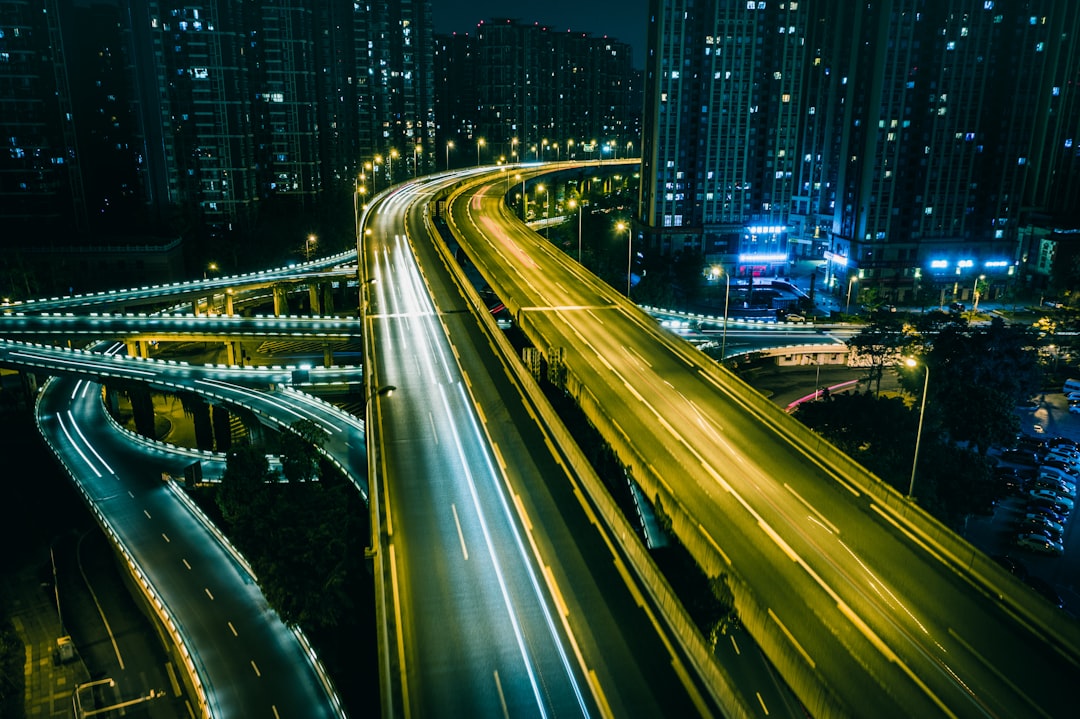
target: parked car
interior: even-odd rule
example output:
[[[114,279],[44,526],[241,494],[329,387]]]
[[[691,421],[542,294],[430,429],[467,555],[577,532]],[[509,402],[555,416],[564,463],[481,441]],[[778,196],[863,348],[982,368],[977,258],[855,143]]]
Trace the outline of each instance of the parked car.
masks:
[[[1060,556],[1063,552],[1063,546],[1058,542],[1054,542],[1044,535],[1038,534],[1019,534],[1016,539],[1016,545],[1021,548],[1045,554]]]
[[[961,313],[965,311],[966,307],[964,303],[958,302],[954,302],[950,304],[949,308],[951,312]]]
[[[1027,466],[1038,466],[1038,459],[1034,452],[1025,450],[1015,449],[1008,449],[1003,452],[1001,456],[1002,460],[1006,462]]]
[[[1036,523],[1060,534],[1064,534],[1064,528],[1063,524],[1054,520],[1046,515],[1035,512],[1028,512],[1023,515],[1018,522],[1019,524]]]
[[[1041,452],[1046,450],[1049,445],[1048,441],[1028,435],[1022,435],[1017,438],[1016,444],[1017,448],[1034,452]]]
[[[1028,571],[1025,565],[1018,560],[1006,555],[993,555],[992,559],[1002,566],[1013,575],[1021,579],[1026,579],[1028,575]]]
[[[1044,453],[1044,459],[1049,459],[1074,463],[1080,462],[1080,451],[1068,446],[1063,445],[1050,448]]]
[[[1021,533],[1045,535],[1049,540],[1062,543],[1063,533],[1055,530],[1037,521],[1024,521],[1019,523],[1018,529]]]
[[[1080,477],[1080,469],[1067,462],[1063,462],[1058,460],[1044,460],[1039,467],[1040,472],[1048,470],[1073,478],[1074,483],[1079,475]]]
[[[1029,490],[1039,490],[1043,489],[1048,490],[1062,497],[1068,498],[1075,501],[1076,497],[1076,490],[1074,485],[1048,478],[1042,477],[1033,481],[1029,487]]]
[[[1043,500],[1032,500],[1027,503],[1025,507],[1025,512],[1030,513],[1041,514],[1057,524],[1064,525],[1068,518],[1068,513],[1057,507],[1057,506]]]
[[[1068,409],[1069,413],[1076,414],[1080,414],[1080,404],[1076,404],[1070,403]]]
[[[1028,496],[1037,500],[1046,500],[1059,507],[1067,514],[1071,513],[1074,503],[1072,499],[1065,497],[1050,489],[1040,488],[1028,490]]]
[[[1080,448],[1080,443],[1068,438],[1060,436],[1057,436],[1046,439],[1044,443],[1047,447],[1054,447],[1065,446],[1075,448]]]

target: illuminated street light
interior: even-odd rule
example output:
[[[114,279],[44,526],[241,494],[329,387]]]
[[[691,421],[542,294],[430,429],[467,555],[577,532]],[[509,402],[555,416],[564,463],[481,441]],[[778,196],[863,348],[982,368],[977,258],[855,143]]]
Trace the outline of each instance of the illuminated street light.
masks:
[[[208,279],[208,272],[216,272],[220,269],[216,262],[210,261],[204,271],[204,280]]]
[[[849,280],[846,305],[845,310],[845,314],[850,314],[850,306],[852,290],[854,283],[856,283],[858,279],[858,276],[853,274]]]
[[[922,394],[915,446],[907,499],[913,499],[913,493],[916,475],[919,451],[926,404],[929,376],[929,367],[923,362],[924,373],[924,382]],[[914,358],[905,358],[904,363],[908,367],[913,368],[920,365]]]
[[[981,298],[981,293],[979,290],[979,283],[986,278],[984,274],[976,277],[974,282],[973,291],[973,312],[977,311],[980,298]]]
[[[309,234],[306,239],[305,246],[305,259],[309,261],[311,255],[313,246],[317,245],[317,237],[313,234]]]
[[[578,213],[578,261],[580,265],[582,261],[582,216],[584,208],[584,203],[580,203],[573,198],[568,201],[568,206],[572,209],[579,206]]]
[[[446,170],[449,171],[449,157],[450,151],[454,146],[453,141],[447,141],[446,146]]]
[[[616,223],[615,227],[618,233],[627,230],[628,254],[627,277],[627,286],[626,295],[628,299],[630,297],[631,281],[632,244],[632,238],[629,224],[620,221]]]
[[[388,161],[387,159],[389,180],[390,184],[393,184],[394,180],[393,167],[392,163],[394,159],[398,158],[399,154],[397,150],[393,148],[391,148],[388,155]]]
[[[725,358],[726,346],[726,340],[728,325],[729,298],[730,292],[730,273],[724,270],[723,266],[714,266],[711,271],[712,277],[717,281],[721,273],[725,278],[725,297],[723,319],[722,339],[720,359],[722,363]]]
[[[419,143],[414,145],[414,180],[417,176],[418,168],[418,158],[422,153],[422,147]]]
[[[477,167],[481,166],[481,156],[480,158],[481,149],[485,144],[485,140],[482,138],[478,138],[476,147],[477,153]]]

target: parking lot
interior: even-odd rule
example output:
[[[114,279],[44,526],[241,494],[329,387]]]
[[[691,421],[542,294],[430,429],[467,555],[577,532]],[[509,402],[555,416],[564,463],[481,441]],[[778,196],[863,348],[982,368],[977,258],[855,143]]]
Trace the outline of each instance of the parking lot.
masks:
[[[962,535],[989,555],[1001,558],[1002,563],[1010,565],[1020,575],[1027,574],[1031,584],[1038,585],[1044,581],[1043,593],[1057,594],[1065,611],[1080,617],[1080,540],[1075,529],[1075,510],[1063,513],[1061,540],[1063,551],[1059,556],[1017,546],[1017,538],[1022,522],[1031,511],[1029,505],[1032,476],[1036,476],[1037,468],[1015,461],[1024,458],[1013,454],[1000,466],[1016,468],[1027,481],[1023,488],[1013,488],[1006,491],[990,516],[969,518]],[[1018,409],[1022,435],[1044,441],[1060,437],[1080,444],[1080,415],[1070,413],[1065,394],[1055,393],[1036,398],[1035,407]],[[996,455],[1003,458],[1003,453],[997,450]],[[1046,459],[1039,465],[1050,465]]]

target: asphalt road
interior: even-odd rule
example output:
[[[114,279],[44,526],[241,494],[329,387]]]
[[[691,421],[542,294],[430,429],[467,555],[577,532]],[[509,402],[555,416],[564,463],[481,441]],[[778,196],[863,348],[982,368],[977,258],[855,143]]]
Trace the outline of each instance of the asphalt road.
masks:
[[[598,400],[628,443],[638,437],[650,469],[672,488],[775,619],[804,660],[848,709],[873,706],[878,716],[1061,714],[1072,705],[1071,694],[1056,677],[1080,670],[997,603],[890,524],[852,484],[763,421],[740,397],[739,383],[707,368],[658,329],[655,322],[620,300],[617,294],[512,220],[501,208],[496,188],[490,188],[453,205],[456,223],[467,230],[469,254],[499,295],[546,346],[563,347],[568,369]]]

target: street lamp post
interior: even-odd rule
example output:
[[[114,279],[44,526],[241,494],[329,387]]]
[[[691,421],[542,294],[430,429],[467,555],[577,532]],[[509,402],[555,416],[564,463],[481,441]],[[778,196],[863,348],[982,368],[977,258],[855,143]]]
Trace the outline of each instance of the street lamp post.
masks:
[[[631,283],[632,244],[632,238],[629,224],[620,221],[616,225],[616,230],[620,232],[626,229],[628,238],[628,253],[627,276],[627,286],[626,295],[628,299],[630,297]]]
[[[391,185],[394,183],[394,179],[393,168],[392,163],[394,159],[399,157],[399,154],[397,150],[393,148],[391,148],[388,155],[388,169],[389,181]]]
[[[913,499],[913,493],[916,476],[921,437],[926,404],[929,376],[929,368],[924,362],[924,382],[922,394],[915,446],[907,499]],[[905,364],[909,367],[915,367],[919,364],[914,358],[905,358]]]
[[[481,156],[480,158],[481,149],[485,144],[485,140],[482,138],[478,138],[476,147],[477,151],[477,167],[481,166]]]
[[[305,245],[305,259],[309,262],[312,251],[313,246],[317,244],[317,237],[313,234],[309,234],[306,240]]]
[[[578,208],[578,261],[580,265],[582,261],[582,215],[584,207],[584,204],[574,199],[570,199],[567,204],[572,208]]]
[[[979,282],[985,279],[985,275],[979,275],[974,279],[973,294],[973,312],[977,311],[979,302],[981,295],[979,291]]]
[[[446,170],[449,171],[449,157],[450,151],[454,146],[453,141],[447,141],[446,146]]]
[[[414,144],[414,179],[416,179],[418,171],[418,156],[422,153],[422,148],[420,144]]]
[[[728,325],[729,299],[730,293],[730,273],[721,267],[712,267],[712,275],[714,280],[718,280],[721,273],[725,278],[725,296],[723,320],[722,337],[721,352],[720,361],[723,362],[725,358],[726,348],[726,340]]]
[[[849,280],[847,295],[847,299],[845,309],[845,314],[850,314],[850,304],[853,285],[857,282],[858,276],[853,274]]]

